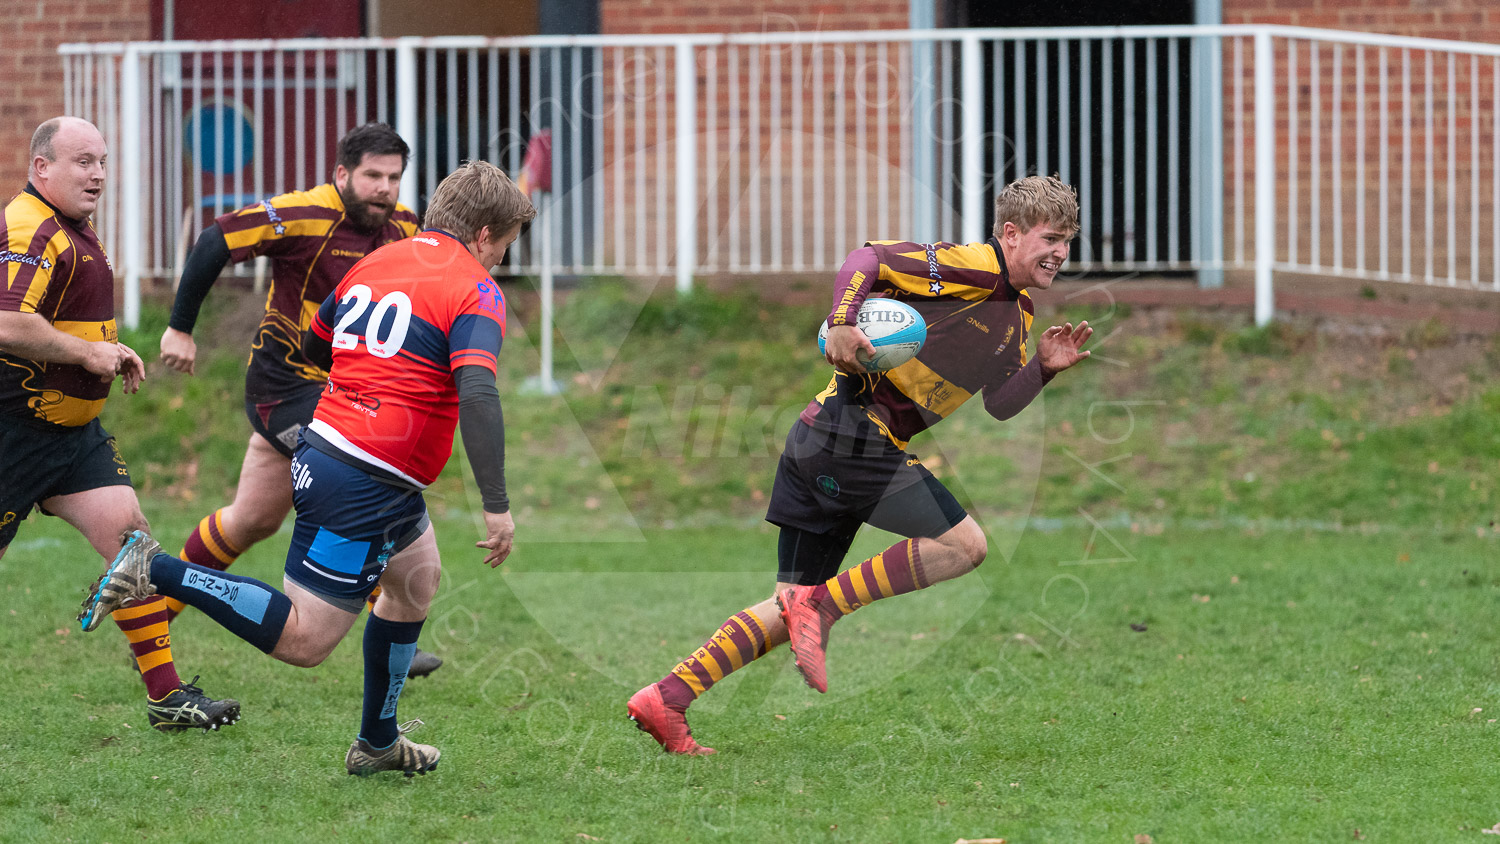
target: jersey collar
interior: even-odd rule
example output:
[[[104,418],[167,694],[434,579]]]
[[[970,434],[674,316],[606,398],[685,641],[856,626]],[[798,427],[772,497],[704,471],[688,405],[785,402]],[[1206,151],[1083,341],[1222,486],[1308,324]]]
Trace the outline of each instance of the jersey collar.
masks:
[[[427,234],[437,234],[442,235],[451,239],[461,247],[467,248],[463,242],[453,234],[441,229],[433,228],[422,229],[422,233]]]
[[[1000,281],[996,289],[1003,292],[1007,299],[1017,299],[1021,293],[1013,287],[1009,280],[1009,275],[1004,253],[998,238],[992,235],[986,242],[995,252],[1000,270]]]
[[[58,218],[65,221],[75,228],[82,228],[87,219],[78,219],[70,217],[62,213],[58,208],[45,198],[33,184],[28,181],[23,192],[32,196],[41,202]]]

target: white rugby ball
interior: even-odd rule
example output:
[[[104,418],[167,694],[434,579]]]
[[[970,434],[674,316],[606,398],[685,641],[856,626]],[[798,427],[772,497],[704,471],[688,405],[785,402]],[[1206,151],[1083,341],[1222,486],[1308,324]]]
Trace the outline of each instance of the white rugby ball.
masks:
[[[867,359],[862,351],[859,359],[867,370],[874,372],[887,371],[908,362],[916,356],[925,342],[927,329],[924,317],[908,304],[890,298],[870,298],[865,301],[857,315],[857,325],[868,338],[875,349],[875,355]],[[824,353],[829,327],[826,320],[818,334],[818,349]]]

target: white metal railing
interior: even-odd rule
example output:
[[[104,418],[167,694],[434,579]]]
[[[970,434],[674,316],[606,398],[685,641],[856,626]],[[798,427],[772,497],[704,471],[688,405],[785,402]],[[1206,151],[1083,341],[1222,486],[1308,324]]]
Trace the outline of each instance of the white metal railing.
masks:
[[[547,216],[560,273],[674,276],[685,290],[694,273],[827,271],[865,238],[981,240],[990,228],[990,201],[999,185],[1028,172],[1056,172],[1079,188],[1084,223],[1073,264],[1081,270],[1133,271],[1255,269],[1259,322],[1271,318],[1273,270],[1500,289],[1500,151],[1493,100],[1500,71],[1500,46],[1271,26],[1210,26],[771,33],[724,35],[471,37],[63,45],[67,110],[96,121],[126,167],[98,216],[106,244],[119,255],[130,292],[143,276],[175,276],[183,248],[213,216],[249,200],[328,180],[335,139],[369,118],[392,122],[415,150],[402,195],[414,207],[460,159],[482,157],[516,173],[527,139],[544,128],[553,132],[553,196]],[[517,273],[536,273],[539,255],[522,243],[508,259]],[[1420,200],[1422,230],[1417,241],[1412,212]]]

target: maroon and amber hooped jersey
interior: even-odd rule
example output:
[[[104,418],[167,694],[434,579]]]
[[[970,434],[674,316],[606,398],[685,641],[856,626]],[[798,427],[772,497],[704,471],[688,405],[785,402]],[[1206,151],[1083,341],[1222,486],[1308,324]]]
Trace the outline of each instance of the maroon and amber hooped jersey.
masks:
[[[322,382],[328,374],[305,359],[301,347],[302,336],[322,302],[357,261],[384,245],[411,236],[417,229],[417,219],[411,210],[399,204],[389,221],[377,232],[358,231],[346,216],[343,202],[335,185],[324,184],[310,190],[286,193],[216,218],[234,263],[262,255],[272,258],[272,284],[267,298],[265,314],[253,340],[248,382],[267,394],[296,388],[308,381]]]
[[[0,310],[41,314],[59,331],[87,340],[117,342],[112,267],[91,223],[64,218],[30,186],[5,206],[1,226],[5,245],[0,257],[4,285],[0,289]],[[76,365],[37,362],[14,355],[0,354],[0,413],[65,426],[81,426],[95,419],[101,413],[112,384]]]
[[[976,393],[983,392],[987,401],[1027,362],[1034,308],[1029,294],[1011,287],[999,243],[993,237],[988,242],[968,244],[873,241],[865,244],[875,250],[880,266],[877,278],[856,272],[845,289],[837,291],[830,324],[848,323],[868,296],[878,293],[911,304],[925,319],[928,329],[926,342],[916,358],[887,372],[853,375],[837,372],[826,389],[811,401],[800,418],[814,428],[872,439],[886,438],[903,450],[912,437],[948,416]]]
[[[461,243],[446,233],[430,230],[379,249],[355,265],[313,317],[312,331],[333,345],[333,367],[310,428],[330,444],[358,460],[423,487],[435,480],[450,456],[458,414],[458,398],[453,372],[462,366],[480,366],[494,373],[504,332],[505,300],[494,280]]]

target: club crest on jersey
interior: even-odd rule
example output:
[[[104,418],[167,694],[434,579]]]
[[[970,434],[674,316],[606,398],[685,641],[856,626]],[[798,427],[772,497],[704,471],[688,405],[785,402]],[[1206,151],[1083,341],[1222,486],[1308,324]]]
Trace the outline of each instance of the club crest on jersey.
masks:
[[[1008,326],[1004,339],[994,352],[995,356],[1004,352],[1013,338],[1015,331],[1015,326]]]
[[[505,305],[503,296],[496,285],[489,278],[478,282],[477,287],[480,299],[479,304],[481,310],[494,316],[502,325],[505,320]]]

